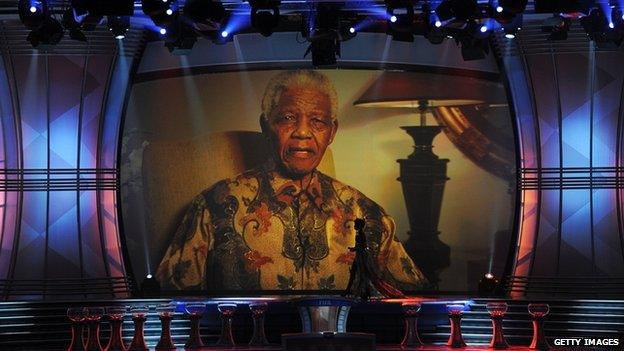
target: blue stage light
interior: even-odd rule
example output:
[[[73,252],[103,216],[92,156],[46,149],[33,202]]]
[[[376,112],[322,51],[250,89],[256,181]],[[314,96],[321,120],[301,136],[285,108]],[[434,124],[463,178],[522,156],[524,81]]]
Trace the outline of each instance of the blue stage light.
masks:
[[[167,9],[166,12],[167,15],[172,15],[173,14],[173,10],[171,9]]]
[[[390,21],[393,23],[395,23],[397,20],[397,16],[393,15],[390,17]]]
[[[350,27],[349,30],[350,33],[353,34],[356,32],[355,28],[354,27]]]
[[[483,25],[480,29],[481,33],[483,33],[487,32],[488,29],[487,26]]]
[[[434,24],[436,28],[437,26],[438,28],[442,26],[442,22],[438,20],[437,21],[436,20]]]
[[[496,12],[501,13],[503,12],[503,7],[501,6],[497,6],[496,8]]]
[[[165,35],[167,32],[168,31],[164,28],[160,28],[159,32],[160,32],[161,35]]]
[[[222,37],[225,38],[230,34],[226,31],[222,31],[221,34]]]
[[[37,7],[33,6],[31,6],[29,10],[30,10],[31,13],[33,13],[37,12]]]

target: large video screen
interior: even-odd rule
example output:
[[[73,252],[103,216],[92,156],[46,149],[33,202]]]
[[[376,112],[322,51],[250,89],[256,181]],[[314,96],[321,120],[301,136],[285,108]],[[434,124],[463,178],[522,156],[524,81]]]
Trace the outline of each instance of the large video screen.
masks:
[[[367,252],[376,275],[403,291],[473,291],[484,272],[502,274],[509,252],[515,205],[515,167],[514,136],[503,86],[496,80],[439,73],[341,69],[337,70],[266,70],[200,73],[181,71],[180,75],[146,79],[133,86],[125,118],[121,156],[122,211],[125,242],[136,278],[152,274],[165,290],[222,292],[305,291],[345,290],[349,280],[350,269],[356,257],[354,220],[364,218]]]

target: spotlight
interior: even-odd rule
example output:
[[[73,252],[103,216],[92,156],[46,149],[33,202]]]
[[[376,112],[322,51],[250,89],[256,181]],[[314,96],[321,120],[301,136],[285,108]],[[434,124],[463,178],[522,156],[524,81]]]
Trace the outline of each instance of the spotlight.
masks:
[[[281,1],[277,0],[250,0],[251,10],[251,25],[262,35],[267,37],[271,35],[275,29],[279,24],[280,13],[279,8]]]
[[[512,39],[516,37],[517,33],[520,31],[523,24],[523,15],[521,14],[518,14],[514,15],[513,20],[507,23],[502,24],[502,29],[503,29],[505,33],[505,37],[508,39]]]
[[[210,0],[187,0],[184,6],[184,14],[190,18],[194,23],[206,24],[212,27],[219,28],[226,15],[225,8],[221,2]]]
[[[503,12],[503,7],[499,6],[496,7],[496,12],[501,13]]]
[[[599,9],[593,9],[588,16],[582,17],[580,20],[582,26],[590,39],[600,48],[614,49],[620,46],[621,42],[623,41],[624,35],[621,31],[615,30],[609,25],[609,22],[605,14]]]
[[[391,0],[386,0],[387,12],[390,19],[387,24],[387,33],[392,36],[393,40],[409,42],[413,42],[414,20],[415,18],[413,5],[409,2],[397,0],[389,1]]]
[[[168,31],[164,28],[160,28],[159,32],[161,35],[165,35],[167,32]]]
[[[176,20],[167,33],[165,40],[165,45],[170,52],[175,55],[189,55],[197,39],[195,31],[187,25],[184,21]]]
[[[434,27],[440,28],[442,26],[442,22],[438,20],[436,21],[435,21],[434,25],[436,26]]]
[[[311,53],[313,66],[317,67],[322,66],[332,66],[336,64],[337,60],[337,56],[340,56],[340,39],[339,35],[340,31],[339,5],[330,3],[317,3],[314,13],[314,18],[309,18],[308,21],[310,30],[306,35],[307,40],[311,42],[303,57]]]
[[[480,27],[480,32],[482,33],[486,33],[488,31],[488,27],[484,25]]]
[[[150,17],[154,24],[160,27],[165,27],[171,24],[172,20],[171,16],[174,12],[169,3],[158,0],[142,0],[141,3],[143,12]]]
[[[221,34],[222,37],[225,38],[230,34],[226,31],[222,31]]]
[[[535,13],[565,13],[589,13],[589,8],[594,5],[594,1],[582,0],[577,0],[573,1],[569,0],[535,0],[534,3]]]
[[[134,0],[71,0],[71,4],[76,13],[77,17],[81,17],[85,16],[92,17],[88,20],[91,22],[99,21],[104,16],[132,16],[134,13]]]
[[[498,8],[502,8],[503,11],[508,13],[515,14],[522,13],[525,9],[527,5],[528,1],[529,0],[499,0],[498,3],[499,5],[497,9],[497,12],[504,12],[502,11],[498,11]]]
[[[462,58],[466,61],[476,60],[485,58],[486,55],[489,54],[489,46],[487,38],[476,38],[468,34],[463,34],[457,38],[458,42],[461,44],[461,48]]]
[[[437,27],[432,28],[425,36],[429,41],[432,44],[437,45],[442,43],[447,36],[446,32],[445,32],[444,28],[435,26]]]
[[[467,20],[473,17],[478,10],[477,0],[444,0],[436,9],[436,13],[441,20],[444,21],[449,20],[454,18],[460,20]]]
[[[160,296],[161,288],[160,283],[150,274],[148,274],[141,284],[141,293],[142,297],[158,297]]]
[[[42,45],[48,46],[49,45],[55,45],[59,43],[63,36],[64,30],[60,22],[55,19],[51,17],[46,17],[40,25],[35,29],[30,32],[27,38],[31,45],[36,48]]]
[[[541,29],[542,29],[542,32],[549,32],[548,40],[566,40],[568,36],[568,33],[570,25],[570,19],[564,17],[560,15],[555,15],[543,21]]]
[[[115,38],[119,40],[124,39],[126,34],[130,27],[130,16],[107,16],[107,25],[109,29],[112,33]]]
[[[42,1],[34,0],[36,1],[28,0],[20,0],[18,3],[18,11],[19,17],[22,23],[29,29],[34,29],[43,23],[44,19],[49,16],[48,11],[47,3]],[[31,11],[34,9],[36,11]]]
[[[624,16],[622,8],[618,7],[614,7],[611,12],[611,16],[612,22],[615,26],[613,28],[618,30],[622,32],[624,32]]]
[[[74,10],[72,8],[68,8],[63,14],[62,23],[63,27],[69,31],[70,39],[80,41],[87,42],[87,38],[81,29],[81,23],[78,22],[75,16]]]
[[[356,27],[350,22],[342,23],[341,21],[340,25],[339,36],[339,38],[338,38],[340,42],[347,41],[356,37],[357,33]]]
[[[609,28],[613,29],[614,27],[614,23],[612,22],[610,22],[608,26],[609,26]]]
[[[478,284],[478,291],[480,296],[496,296],[499,285],[499,282],[492,273],[487,272],[481,279]]]

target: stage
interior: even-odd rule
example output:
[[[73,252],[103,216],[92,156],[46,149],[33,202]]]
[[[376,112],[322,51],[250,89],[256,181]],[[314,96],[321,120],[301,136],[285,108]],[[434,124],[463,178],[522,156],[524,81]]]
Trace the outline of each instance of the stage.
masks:
[[[511,350],[526,350],[531,342],[533,330],[527,308],[528,303],[540,302],[549,304],[550,312],[545,319],[544,332],[552,347],[555,338],[613,338],[623,342],[624,300],[529,300],[450,298],[425,298],[420,297],[401,300],[390,300],[367,303],[356,303],[351,306],[346,323],[346,333],[373,333],[377,350],[400,350],[407,349],[430,350],[450,350],[445,344],[451,331],[446,305],[462,303],[466,306],[462,318],[461,326],[466,346],[463,350],[486,350],[492,335],[492,323],[485,304],[494,301],[506,301],[510,307],[503,319],[503,331]],[[301,297],[271,297],[261,298],[153,299],[96,300],[92,301],[6,302],[0,303],[0,350],[65,350],[71,341],[71,329],[66,314],[68,307],[123,306],[150,306],[144,331],[146,344],[153,350],[160,338],[161,328],[155,306],[172,302],[177,305],[180,312],[175,312],[171,326],[172,339],[178,349],[182,349],[189,336],[190,323],[186,314],[182,312],[185,304],[199,301],[206,304],[200,325],[201,338],[205,346],[202,350],[282,350],[281,334],[301,333],[303,326],[302,319],[294,301]],[[420,347],[401,348],[400,344],[405,334],[405,324],[402,303],[420,303],[421,309],[417,316],[418,333],[424,345]],[[269,345],[258,347],[251,347],[247,345],[252,336],[253,319],[248,306],[260,301],[269,303],[265,313],[264,328]],[[237,304],[232,321],[232,335],[236,346],[224,348],[212,346],[219,338],[221,327],[221,319],[217,310],[218,304]],[[134,332],[130,312],[124,318],[122,330],[123,339],[126,346],[132,341]],[[109,323],[105,314],[100,323],[100,343],[105,347],[110,337]],[[330,296],[316,296],[323,300],[338,298]],[[325,339],[341,335],[326,333]],[[614,350],[608,347],[596,347],[597,350]],[[88,336],[85,330],[84,336],[85,342]],[[553,349],[567,349],[561,346]]]

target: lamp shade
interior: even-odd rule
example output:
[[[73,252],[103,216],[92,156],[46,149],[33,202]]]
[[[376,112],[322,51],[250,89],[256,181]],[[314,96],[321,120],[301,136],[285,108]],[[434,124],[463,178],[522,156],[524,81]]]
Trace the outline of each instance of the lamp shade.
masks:
[[[443,74],[431,74],[407,72],[384,72],[377,79],[354,104],[355,106],[366,107],[401,108],[417,108],[425,101],[427,107],[459,106],[486,104],[506,104],[506,99],[497,83],[468,77],[461,77]]]

